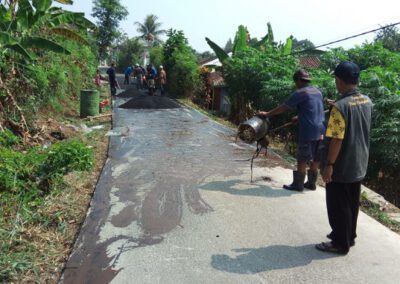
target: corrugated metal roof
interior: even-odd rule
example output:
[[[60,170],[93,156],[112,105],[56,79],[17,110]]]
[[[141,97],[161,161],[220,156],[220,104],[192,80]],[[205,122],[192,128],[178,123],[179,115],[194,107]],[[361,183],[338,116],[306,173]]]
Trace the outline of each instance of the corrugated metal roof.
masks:
[[[319,58],[314,56],[305,56],[300,58],[299,57],[299,62],[300,66],[314,68],[319,68],[321,63]]]
[[[223,87],[225,86],[225,82],[223,77],[221,73],[222,72],[211,72],[213,73],[209,73],[208,78],[209,81],[211,86],[216,87]]]
[[[222,66],[222,63],[218,60],[220,59],[217,58],[210,60],[203,63],[201,66]],[[228,55],[230,57],[232,56],[232,52],[229,52]]]

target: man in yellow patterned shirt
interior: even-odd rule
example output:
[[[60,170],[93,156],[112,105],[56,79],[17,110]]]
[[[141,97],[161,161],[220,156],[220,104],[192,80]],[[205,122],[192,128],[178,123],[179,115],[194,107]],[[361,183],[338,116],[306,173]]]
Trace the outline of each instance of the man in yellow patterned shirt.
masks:
[[[333,105],[330,115],[326,132],[327,144],[327,153],[321,160],[322,177],[326,185],[326,199],[329,223],[332,230],[327,236],[331,241],[317,244],[316,248],[322,251],[340,254],[347,254],[351,246],[355,245],[356,232],[361,186],[361,182],[365,176],[368,164],[369,148],[369,135],[371,123],[372,103],[368,97],[360,93],[357,87],[359,79],[360,69],[355,63],[346,61],[339,64],[335,70],[335,79],[336,87],[341,96]]]

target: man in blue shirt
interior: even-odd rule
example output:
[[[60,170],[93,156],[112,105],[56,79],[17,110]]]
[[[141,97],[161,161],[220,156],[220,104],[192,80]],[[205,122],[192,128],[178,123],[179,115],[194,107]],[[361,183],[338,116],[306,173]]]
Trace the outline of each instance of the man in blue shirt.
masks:
[[[130,64],[126,69],[124,73],[125,75],[124,84],[129,85],[129,80],[131,73],[132,75],[133,69],[131,65]]]
[[[292,184],[282,186],[288,190],[303,191],[304,187],[312,190],[316,190],[316,182],[318,173],[319,159],[319,147],[325,130],[324,123],[324,117],[323,98],[321,92],[310,84],[311,80],[308,73],[304,69],[299,69],[294,73],[293,77],[296,87],[296,91],[281,105],[268,112],[262,111],[256,113],[260,116],[265,117],[270,117],[279,114],[288,110],[292,110],[296,109],[298,113],[299,131],[299,136],[297,154],[297,171],[293,171],[293,180]],[[310,161],[310,169],[307,174],[309,180],[304,184],[307,166]]]
[[[152,64],[148,64],[147,67],[146,78],[148,85],[149,91],[149,95],[154,95],[155,91],[155,79],[157,76],[157,72],[155,68]]]

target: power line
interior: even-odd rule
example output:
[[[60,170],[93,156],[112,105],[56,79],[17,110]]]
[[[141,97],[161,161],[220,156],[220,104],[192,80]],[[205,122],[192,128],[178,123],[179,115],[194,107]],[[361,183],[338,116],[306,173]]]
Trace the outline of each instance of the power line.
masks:
[[[317,46],[314,48],[318,48],[330,45],[336,43],[344,41],[350,39],[354,38],[367,34],[380,30],[394,26],[399,25],[400,23],[400,22],[399,22],[392,24],[382,27],[365,32],[351,36],[338,40],[334,41],[324,44]]]
[[[329,42],[325,44],[319,45],[313,48],[303,50],[291,53],[293,56],[293,54],[302,53],[304,52],[316,50],[318,48],[324,47],[330,45],[340,42],[348,40],[354,38],[371,33],[388,28],[395,26],[400,24],[400,22],[399,22],[392,24],[388,25],[375,29],[371,30],[361,33],[354,35],[341,39]]]

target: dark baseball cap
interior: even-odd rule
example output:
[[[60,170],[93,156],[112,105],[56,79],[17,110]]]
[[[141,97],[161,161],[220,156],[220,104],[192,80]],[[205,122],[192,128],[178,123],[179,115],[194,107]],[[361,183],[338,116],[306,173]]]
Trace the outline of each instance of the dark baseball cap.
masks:
[[[311,79],[308,73],[308,71],[307,73],[304,69],[300,69],[296,71],[293,76],[293,80],[295,81],[300,80],[307,81],[311,81]]]
[[[341,79],[347,83],[351,83],[355,84],[358,83],[359,78],[360,74],[360,69],[358,65],[352,62],[348,61],[343,61],[337,65],[334,71],[334,75]]]

